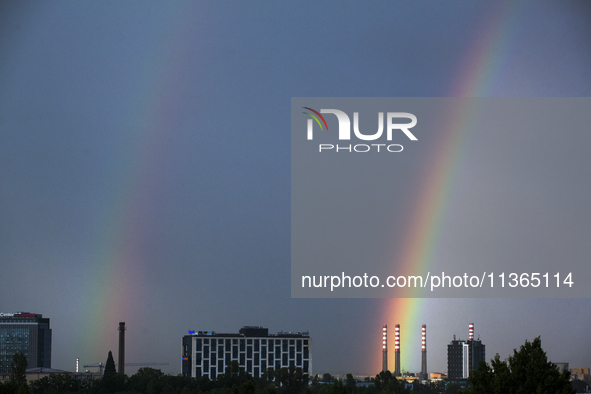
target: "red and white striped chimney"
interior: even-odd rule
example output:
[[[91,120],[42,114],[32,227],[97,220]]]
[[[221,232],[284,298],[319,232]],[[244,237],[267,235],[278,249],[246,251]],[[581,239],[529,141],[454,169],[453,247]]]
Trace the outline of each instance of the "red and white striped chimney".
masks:
[[[422,324],[422,352],[421,373],[423,376],[423,378],[426,378],[427,370],[427,362],[426,341],[426,324]]]
[[[395,370],[394,375],[397,376],[401,376],[400,371],[401,370],[400,365],[400,324],[396,324],[395,327]]]
[[[387,359],[387,326],[385,323],[383,326],[383,360],[382,371],[384,371],[384,372],[388,370]]]
[[[474,323],[469,323],[469,341],[472,341],[474,338]]]

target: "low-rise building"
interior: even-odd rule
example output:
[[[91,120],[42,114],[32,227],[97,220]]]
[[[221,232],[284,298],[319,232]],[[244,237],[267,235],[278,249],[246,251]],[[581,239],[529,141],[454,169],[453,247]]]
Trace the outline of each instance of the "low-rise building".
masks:
[[[207,376],[212,379],[225,372],[226,368],[233,362],[237,362],[240,368],[254,377],[261,377],[265,370],[272,368],[276,370],[292,366],[301,369],[303,374],[312,375],[312,340],[307,332],[280,332],[276,334],[269,334],[268,329],[257,326],[246,326],[239,330],[239,333],[218,333],[210,331],[191,331],[182,338],[182,362],[181,371],[183,375],[193,377]]]

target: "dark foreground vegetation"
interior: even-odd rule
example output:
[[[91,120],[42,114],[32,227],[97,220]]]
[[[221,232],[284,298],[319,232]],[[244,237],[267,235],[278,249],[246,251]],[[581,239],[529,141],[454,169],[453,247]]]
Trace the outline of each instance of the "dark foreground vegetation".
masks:
[[[94,381],[86,380],[75,380],[70,374],[54,374],[27,384],[26,380],[15,377],[9,381],[0,385],[0,394],[52,394],[75,393],[101,394],[106,393],[133,394],[240,394],[384,394],[408,393],[411,389],[404,389],[404,385],[396,380],[389,372],[376,375],[375,384],[365,387],[357,387],[352,375],[348,374],[346,380],[334,379],[328,374],[310,379],[297,368],[283,368],[277,371],[270,369],[260,378],[253,378],[238,367],[237,363],[227,369],[224,374],[212,381],[205,377],[193,378],[164,374],[159,370],[151,368],[140,368],[136,374],[129,376],[106,370],[103,377]]]
[[[442,382],[424,384],[406,385],[392,376],[390,372],[380,372],[373,380],[371,385],[358,386],[352,375],[348,374],[345,380],[335,379],[329,374],[310,378],[302,373],[301,369],[293,367],[278,370],[268,369],[261,378],[253,378],[241,369],[236,361],[228,367],[223,375],[212,381],[205,377],[199,378],[191,378],[179,375],[173,376],[152,368],[140,368],[136,374],[129,377],[115,372],[115,366],[110,353],[106,364],[104,376],[96,380],[75,380],[71,374],[55,374],[27,383],[26,378],[26,358],[21,354],[14,355],[10,380],[0,384],[0,394],[65,394],[69,393],[92,394],[257,394],[398,394],[415,392],[433,394],[572,394],[576,382],[570,383],[568,371],[559,371],[555,364],[548,361],[539,337],[532,342],[526,341],[523,346],[505,361],[501,361],[498,355],[488,364],[482,361],[478,368],[471,372],[469,379],[471,386],[463,390],[452,384],[446,385]]]

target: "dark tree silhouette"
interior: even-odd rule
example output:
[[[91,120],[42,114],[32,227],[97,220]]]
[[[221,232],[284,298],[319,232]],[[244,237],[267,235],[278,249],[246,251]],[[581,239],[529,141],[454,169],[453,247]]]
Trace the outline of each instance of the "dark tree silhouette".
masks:
[[[527,341],[520,347],[519,351],[514,350],[514,354],[505,361],[501,361],[498,354],[491,361],[491,366],[481,360],[479,367],[471,373],[469,379],[472,385],[464,392],[470,394],[524,394],[528,393],[545,394],[574,394],[569,379],[570,371],[559,371],[556,365],[548,361],[546,354],[542,349],[540,337],[536,337],[532,342]]]
[[[23,353],[15,353],[13,356],[13,360],[11,363],[11,368],[12,372],[11,379],[16,385],[16,386],[20,388],[26,380],[26,371],[28,364],[26,357]]]
[[[111,375],[116,373],[116,370],[114,361],[113,356],[111,351],[109,351],[108,356],[106,363],[104,372],[104,376],[106,376]]]

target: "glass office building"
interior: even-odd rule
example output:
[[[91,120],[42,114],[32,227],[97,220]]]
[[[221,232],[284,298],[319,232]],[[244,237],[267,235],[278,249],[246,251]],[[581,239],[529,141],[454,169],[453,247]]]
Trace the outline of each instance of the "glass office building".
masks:
[[[13,355],[17,353],[23,353],[27,359],[28,364],[28,368],[51,368],[51,343],[52,337],[49,318],[43,318],[41,314],[25,312],[16,312],[12,313],[0,313],[0,373],[7,373],[11,372],[11,363],[13,359]]]

